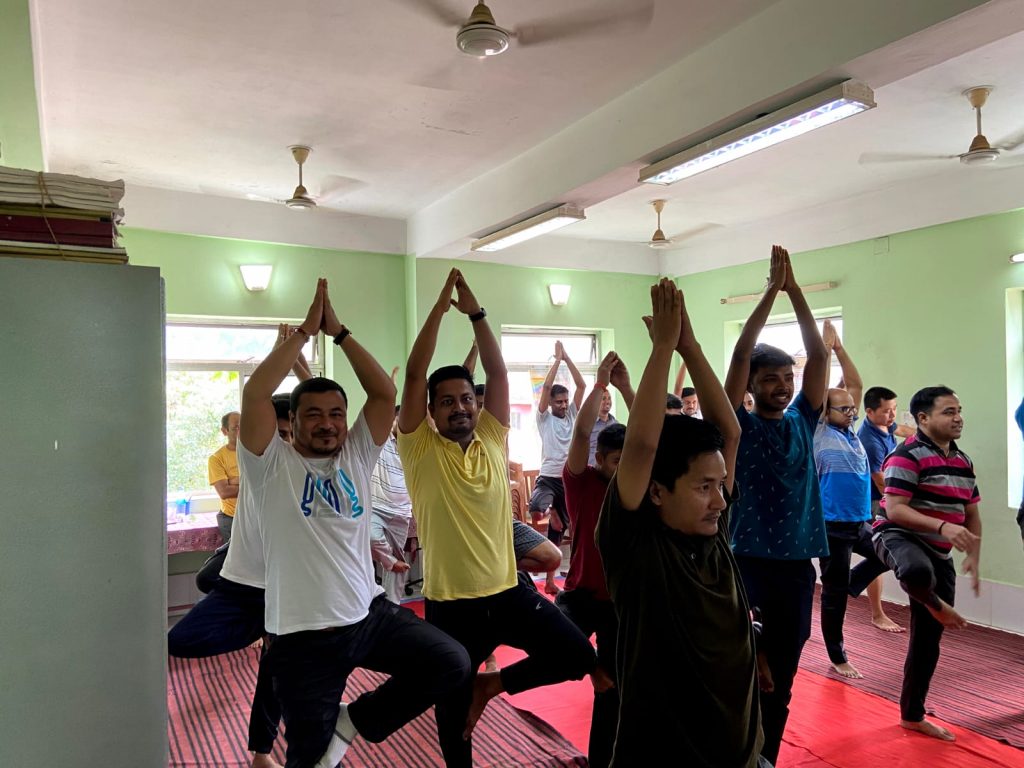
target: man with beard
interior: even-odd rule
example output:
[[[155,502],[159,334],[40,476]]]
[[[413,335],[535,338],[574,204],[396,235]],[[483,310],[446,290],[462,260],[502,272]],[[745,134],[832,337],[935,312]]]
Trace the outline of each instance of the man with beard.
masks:
[[[761,609],[764,629],[758,648],[761,665],[770,671],[771,682],[762,674],[762,721],[765,739],[762,755],[775,764],[788,716],[793,682],[804,643],[809,638],[816,573],[810,560],[829,555],[813,451],[813,436],[820,414],[828,377],[827,354],[814,318],[793,273],[787,250],[773,245],[767,289],[743,329],[733,353],[725,387],[742,429],[735,477],[739,492],[730,521],[733,549],[751,605]],[[794,399],[794,361],[785,351],[756,342],[780,291],[788,294],[798,321],[807,356],[801,391]],[[749,414],[743,406],[744,391],[752,392],[755,407]]]
[[[262,534],[265,557],[266,603],[265,621],[271,644],[266,657],[288,735],[286,768],[334,768],[356,735],[377,743],[417,716],[467,677],[469,669],[465,650],[447,636],[386,599],[375,582],[370,554],[370,476],[394,418],[395,387],[387,374],[338,319],[329,300],[327,282],[321,279],[306,318],[296,331],[258,366],[244,387],[238,454],[247,513],[252,513]],[[292,368],[305,341],[322,330],[341,347],[368,399],[349,430],[346,394],[336,382],[321,377],[304,381],[291,393],[292,444],[279,440],[272,395]],[[356,665],[391,675],[375,690],[339,706],[348,676]]]
[[[482,672],[456,688],[435,707],[439,741],[448,768],[469,768],[472,764],[471,732],[490,698],[502,692],[515,693],[582,677],[596,669],[596,654],[586,637],[545,598],[516,579],[506,445],[510,414],[507,371],[498,342],[486,320],[486,314],[459,271],[453,269],[414,343],[407,366],[399,422],[398,444],[423,550],[425,611],[426,620],[464,645],[474,671],[500,643],[526,650],[527,657],[497,672]],[[443,318],[452,305],[471,321],[486,379],[485,410],[478,411],[473,379],[464,365],[448,365],[426,376]],[[427,421],[428,408],[437,430]]]

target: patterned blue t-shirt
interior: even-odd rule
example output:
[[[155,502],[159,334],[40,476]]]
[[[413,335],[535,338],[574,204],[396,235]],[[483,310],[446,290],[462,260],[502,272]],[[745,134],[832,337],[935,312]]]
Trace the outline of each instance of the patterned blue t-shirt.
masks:
[[[818,475],[823,512],[825,521],[846,523],[865,522],[871,518],[871,483],[867,456],[863,445],[851,428],[841,429],[826,422],[820,422],[814,436],[814,457]]]
[[[801,392],[786,410],[782,419],[764,419],[739,407],[737,413],[742,432],[737,461],[736,480],[740,493],[734,505],[730,524],[733,548],[736,555],[785,560],[800,560],[828,556],[829,552],[813,455],[813,436],[821,410],[812,408]]]

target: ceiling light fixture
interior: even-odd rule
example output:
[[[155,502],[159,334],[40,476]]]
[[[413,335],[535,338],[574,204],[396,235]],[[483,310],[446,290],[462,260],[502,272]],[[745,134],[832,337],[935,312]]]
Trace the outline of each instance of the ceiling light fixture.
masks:
[[[861,112],[874,108],[873,91],[867,86],[852,79],[688,149],[664,160],[640,169],[639,182],[668,185],[716,167]]]
[[[1024,251],[1010,256],[1009,260],[1011,263],[1018,264],[1024,263]]]
[[[555,306],[565,306],[568,302],[571,291],[571,285],[563,284],[551,284],[548,286],[551,303]]]
[[[260,292],[266,290],[270,281],[273,269],[273,265],[240,265],[239,267],[245,287],[251,292]]]
[[[550,232],[586,218],[584,211],[573,206],[563,205],[517,223],[474,241],[470,250],[491,252],[500,250]]]

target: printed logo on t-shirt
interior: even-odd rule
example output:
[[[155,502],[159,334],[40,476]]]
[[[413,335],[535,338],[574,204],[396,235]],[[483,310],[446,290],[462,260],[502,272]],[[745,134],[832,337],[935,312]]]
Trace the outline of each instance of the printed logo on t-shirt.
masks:
[[[358,492],[353,482],[340,467],[336,474],[337,483],[340,488],[340,493],[334,482],[335,478],[322,478],[307,471],[304,483],[303,494],[300,506],[305,517],[335,517],[340,516],[355,519],[363,515],[364,509],[360,502]],[[318,504],[318,499],[323,502]]]

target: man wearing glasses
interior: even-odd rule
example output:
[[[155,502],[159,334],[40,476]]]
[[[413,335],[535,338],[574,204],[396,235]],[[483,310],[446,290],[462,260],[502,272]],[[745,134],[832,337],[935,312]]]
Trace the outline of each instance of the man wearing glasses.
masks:
[[[848,678],[861,678],[862,674],[849,662],[844,645],[843,628],[850,582],[850,563],[852,551],[864,557],[865,561],[856,571],[861,590],[887,569],[874,552],[869,521],[871,517],[871,479],[867,454],[853,426],[856,420],[863,387],[860,375],[830,322],[826,320],[822,338],[830,354],[834,352],[841,365],[845,388],[829,388],[824,399],[825,408],[814,435],[814,460],[819,479],[821,498],[830,555],[819,559],[821,574],[821,626],[823,638],[832,666],[838,674]]]

